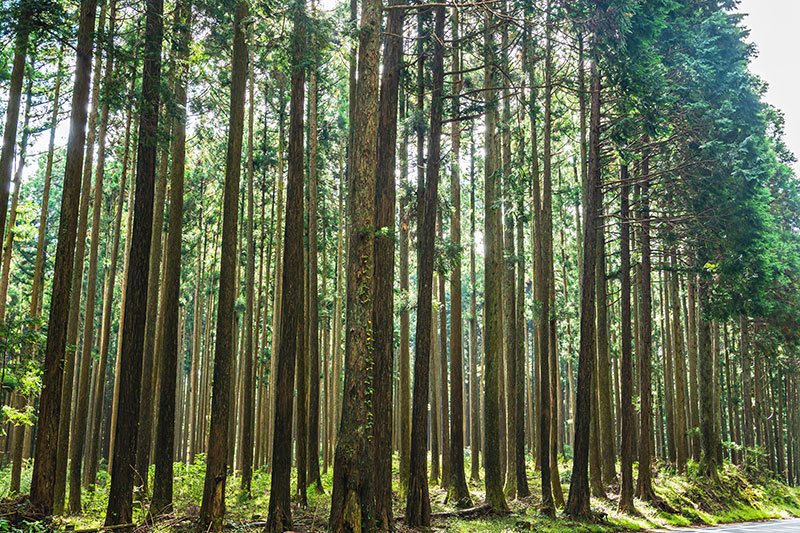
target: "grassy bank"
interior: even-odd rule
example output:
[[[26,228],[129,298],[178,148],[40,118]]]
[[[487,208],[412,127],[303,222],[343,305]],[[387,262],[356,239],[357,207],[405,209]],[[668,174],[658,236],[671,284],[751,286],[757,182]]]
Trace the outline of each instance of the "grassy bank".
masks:
[[[655,492],[664,501],[655,505],[636,500],[636,507],[640,516],[623,515],[616,512],[617,487],[611,487],[607,499],[593,498],[592,505],[598,516],[593,523],[575,522],[560,515],[554,520],[539,517],[540,487],[538,475],[534,474],[529,479],[532,497],[510,502],[511,513],[504,516],[493,515],[468,518],[445,518],[434,520],[433,529],[439,531],[492,532],[534,531],[545,532],[591,531],[596,532],[639,530],[671,526],[712,525],[729,522],[800,516],[800,489],[790,488],[761,474],[747,474],[734,465],[726,464],[720,473],[720,483],[716,486],[697,474],[696,465],[690,463],[687,473],[679,475],[662,463],[654,480]],[[149,524],[152,531],[189,531],[197,514],[202,493],[204,466],[201,456],[194,465],[175,465],[175,512],[162,521]],[[262,471],[254,473],[252,498],[243,498],[239,493],[239,477],[228,478],[226,522],[232,531],[256,531],[265,519],[268,503],[269,475]],[[101,526],[107,502],[107,478],[101,473],[97,489],[83,493],[84,511],[81,515],[55,519],[50,528],[76,530]],[[294,510],[296,531],[325,531],[330,504],[332,473],[330,469],[323,477],[324,494],[316,494],[309,489],[309,508]],[[447,512],[456,510],[445,503],[446,492],[437,485],[431,485],[432,508],[433,512]],[[22,530],[43,531],[42,524],[19,524],[16,528],[0,516],[0,531]],[[147,524],[148,500],[142,499],[135,503],[135,520],[140,524]],[[395,463],[395,516],[404,515],[404,500],[398,497],[401,491]],[[484,485],[480,482],[469,482],[474,504],[482,503]],[[562,485],[566,496],[569,486],[569,463],[563,462],[560,467]],[[0,489],[7,493],[9,472],[5,469],[0,476]],[[398,531],[410,531],[401,521],[397,521]],[[27,490],[29,475],[23,477],[23,491]]]

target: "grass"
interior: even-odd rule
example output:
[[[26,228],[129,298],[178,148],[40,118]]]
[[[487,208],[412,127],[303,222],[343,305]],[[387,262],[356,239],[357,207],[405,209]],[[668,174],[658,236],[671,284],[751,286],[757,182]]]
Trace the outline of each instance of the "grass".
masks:
[[[624,515],[616,512],[616,493],[609,490],[609,499],[592,498],[592,507],[598,517],[594,523],[575,522],[559,514],[554,520],[540,516],[538,510],[541,500],[540,479],[529,462],[529,485],[533,495],[529,498],[509,502],[512,513],[507,515],[465,519],[457,518],[435,520],[431,530],[461,532],[598,532],[629,531],[676,526],[703,525],[800,516],[800,489],[793,489],[763,475],[747,475],[736,466],[726,463],[720,472],[720,484],[716,486],[698,474],[697,465],[690,462],[686,473],[678,474],[667,464],[659,463],[654,485],[657,495],[663,499],[669,512],[639,500],[635,502],[639,516]],[[253,531],[258,529],[254,524],[265,520],[268,506],[270,477],[264,470],[254,471],[251,498],[244,498],[239,490],[240,480],[239,476],[230,476],[227,481],[226,502],[226,524],[233,531]],[[152,531],[188,531],[199,510],[205,471],[204,456],[199,456],[193,465],[176,464],[174,486],[175,512],[170,520],[152,524]],[[55,523],[58,530],[70,527],[77,529],[98,527],[102,524],[108,499],[108,476],[101,471],[95,491],[84,491],[82,500],[84,512],[80,515],[58,518]],[[327,524],[332,486],[332,468],[322,475],[324,494],[308,489],[308,508],[294,508],[295,530],[300,531],[324,531]],[[404,500],[400,484],[398,459],[395,455],[393,463],[394,516],[404,516]],[[439,485],[431,484],[430,491],[432,512],[443,512],[455,510],[445,502],[446,492]],[[138,498],[134,505],[134,519],[138,524],[147,521],[148,499]],[[476,505],[484,501],[483,482],[468,481],[473,501]],[[564,495],[568,494],[570,463],[562,458],[559,467]],[[0,491],[7,496],[10,471],[6,469],[0,471]],[[27,491],[30,481],[30,468],[24,468],[22,491]],[[16,530],[0,518],[0,532]],[[35,525],[27,524],[15,531],[37,531]],[[398,532],[412,531],[398,521]],[[470,471],[469,458],[466,454],[466,472]]]

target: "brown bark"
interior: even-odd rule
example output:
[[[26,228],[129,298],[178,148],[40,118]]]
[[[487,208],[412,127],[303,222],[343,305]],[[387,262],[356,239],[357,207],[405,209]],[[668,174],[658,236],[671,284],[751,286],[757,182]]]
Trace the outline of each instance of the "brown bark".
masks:
[[[410,412],[411,407],[410,372],[410,313],[407,305],[401,309],[400,316],[399,383],[398,399],[400,416],[399,430],[400,434],[400,482],[402,489],[406,489],[409,477],[411,425]],[[409,193],[401,195],[400,203],[400,228],[399,261],[400,289],[403,294],[409,294],[409,228],[411,216],[409,202]],[[408,136],[406,131],[402,129],[401,136],[400,153],[401,163],[401,182],[407,185],[408,173]],[[402,121],[406,118],[407,97],[405,91],[402,91],[400,109]]]
[[[231,415],[231,389],[235,341],[234,322],[234,303],[236,296],[236,260],[239,190],[244,119],[245,87],[247,72],[247,48],[245,23],[249,15],[248,1],[242,0],[236,4],[233,26],[234,33],[229,125],[223,207],[221,259],[212,391],[211,420],[208,442],[207,462],[202,503],[200,510],[199,524],[205,528],[220,531],[225,510],[225,493],[228,453],[228,426]]]
[[[484,57],[485,61],[484,80],[485,97],[487,105],[485,116],[484,206],[484,240],[485,244],[484,265],[484,287],[485,293],[484,322],[484,431],[483,435],[486,495],[486,502],[500,512],[508,509],[503,490],[503,479],[501,467],[500,431],[501,417],[499,402],[500,392],[499,375],[502,371],[502,244],[501,213],[497,200],[500,195],[499,184],[499,170],[496,134],[497,106],[498,102],[496,56],[493,29],[495,19],[490,13],[484,17]]]
[[[0,243],[4,242],[4,237],[8,208],[8,198],[12,176],[15,147],[19,117],[20,105],[30,33],[32,29],[31,24],[32,14],[31,9],[27,4],[23,4],[16,23],[16,34],[14,40],[14,53],[10,80],[2,149],[0,153]]]
[[[381,25],[381,3],[376,0],[364,0],[359,28],[358,75],[355,94],[351,94],[351,104],[358,119],[353,127],[349,209],[351,223],[348,249],[345,368],[341,421],[334,460],[333,490],[329,526],[330,531],[347,531],[370,530],[375,527],[374,446],[375,414],[373,405],[375,364],[372,312],[374,294],[376,157],[378,122],[380,29]]]
[[[698,327],[698,377],[700,408],[699,412],[702,450],[699,469],[702,474],[708,476],[716,483],[718,479],[717,469],[718,465],[716,457],[717,449],[714,428],[714,422],[715,418],[713,397],[714,393],[713,383],[715,378],[713,371],[713,360],[711,330],[711,321],[708,316],[709,294],[709,281],[702,278],[698,280],[698,302],[699,306]]]
[[[471,507],[472,504],[464,472],[464,442],[463,343],[462,296],[461,271],[462,257],[460,252],[461,240],[461,201],[460,168],[461,126],[459,122],[452,122],[451,130],[452,166],[450,196],[453,212],[450,222],[450,235],[451,243],[459,248],[459,253],[453,267],[450,279],[451,320],[450,343],[451,352],[450,359],[451,408],[450,429],[450,478],[448,484],[448,500],[462,508]],[[461,75],[455,74],[453,78],[453,115],[458,117],[459,109],[458,95],[462,86]],[[458,8],[453,8],[451,17],[453,39],[458,41],[460,20]],[[459,72],[461,63],[460,50],[456,47],[453,52],[453,72]]]
[[[78,342],[81,302],[83,294],[82,287],[86,246],[89,208],[91,200],[91,183],[97,127],[100,83],[102,71],[102,58],[100,52],[101,48],[98,43],[94,62],[86,143],[82,169],[83,179],[81,192],[70,299],[67,327],[67,350],[64,371],[64,383],[72,384],[62,389],[55,486],[54,513],[59,514],[63,512],[68,452],[72,427],[75,422],[74,415],[74,392],[78,387]],[[107,10],[105,4],[101,7],[97,31],[103,32]]]
[[[320,372],[319,320],[318,243],[318,189],[317,120],[317,69],[311,68],[309,74],[308,90],[309,94],[308,162],[309,172],[308,269],[308,301],[309,313],[307,317],[309,333],[308,355],[309,359],[309,388],[307,466],[308,485],[313,487],[317,493],[323,492],[319,468]]]
[[[670,277],[670,301],[672,309],[672,331],[673,353],[675,361],[674,367],[676,392],[675,401],[676,414],[675,419],[675,436],[677,469],[681,472],[685,470],[688,455],[686,433],[686,400],[684,392],[686,387],[686,371],[684,345],[682,334],[681,322],[678,275],[674,270]],[[677,268],[677,256],[673,253],[671,260],[673,268]]]
[[[440,447],[442,459],[441,486],[445,488],[449,487],[450,471],[449,408],[448,387],[448,356],[447,343],[448,339],[447,328],[446,295],[446,289],[445,276],[441,273],[438,277],[439,305],[439,348],[438,372],[439,384],[438,389],[440,397],[439,405],[440,409],[439,423],[440,435]],[[441,212],[437,212],[437,221],[439,238],[444,240],[444,233]]]
[[[79,384],[76,413],[70,439],[69,508],[70,514],[78,514],[81,510],[81,470],[87,425],[81,421],[87,420],[89,398],[90,373],[94,341],[94,323],[97,280],[97,269],[101,210],[103,203],[103,189],[106,154],[106,138],[109,116],[109,104],[105,101],[102,108],[98,145],[98,159],[95,179],[89,264],[87,279],[87,290]],[[109,18],[109,34],[106,52],[104,87],[108,88],[112,80],[113,68],[112,42],[116,20],[116,2],[112,2]]]
[[[651,252],[649,218],[649,184],[647,180],[643,180],[640,191],[640,217],[642,221],[639,235],[641,248],[640,284],[641,290],[639,310],[639,331],[641,338],[641,352],[637,354],[639,363],[640,430],[639,437],[639,468],[637,484],[637,497],[647,501],[656,501],[656,496],[652,486],[652,474],[651,470],[652,456],[653,418],[652,377],[652,307],[651,284]],[[649,176],[649,155],[645,153],[641,166],[642,176]]]
[[[634,376],[632,354],[631,315],[630,237],[629,202],[629,177],[627,163],[621,167],[620,217],[621,227],[620,245],[621,253],[621,325],[620,340],[621,344],[620,383],[622,406],[620,451],[621,479],[620,496],[618,510],[631,515],[635,510],[633,501],[634,491],[632,469],[634,454],[634,410],[632,401]]]
[[[385,41],[378,118],[377,159],[375,193],[375,219],[376,235],[374,243],[375,263],[375,277],[373,315],[372,319],[375,351],[373,417],[384,422],[375,425],[374,432],[375,497],[376,503],[377,527],[383,531],[391,530],[393,526],[392,509],[392,473],[391,469],[392,447],[392,388],[394,329],[393,320],[394,316],[395,226],[395,176],[398,97],[403,47],[402,36],[404,9],[392,9],[388,15]],[[394,0],[391,5],[404,5],[406,0]]]
[[[305,71],[300,67],[305,43],[305,4],[300,0],[291,5],[294,27],[291,47],[292,59],[289,136],[288,179],[286,202],[286,217],[281,278],[280,323],[278,351],[273,353],[274,367],[272,378],[274,405],[274,422],[272,426],[272,471],[267,531],[279,532],[292,529],[290,493],[291,444],[294,372],[299,323],[299,316],[302,312],[303,240],[303,108]]]
[[[177,39],[174,46],[175,56],[175,80],[174,87],[178,113],[173,119],[172,128],[173,135],[171,148],[172,164],[170,180],[169,225],[166,249],[165,288],[161,303],[161,313],[164,326],[159,359],[161,382],[161,391],[158,408],[159,415],[155,435],[155,471],[151,509],[152,514],[159,514],[171,511],[172,505],[173,463],[175,459],[180,460],[180,453],[175,458],[174,445],[175,436],[173,427],[175,419],[176,398],[174,393],[177,381],[182,381],[183,358],[182,344],[178,340],[182,231],[184,207],[183,202],[186,141],[186,119],[188,63],[188,49],[191,37],[191,9],[188,0],[182,0],[177,4],[174,16],[174,26],[177,33]]]
[[[253,442],[254,372],[254,356],[257,356],[257,348],[254,351],[254,342],[257,346],[258,332],[258,319],[254,318],[255,294],[255,258],[256,252],[254,234],[254,165],[253,161],[254,145],[254,116],[255,96],[253,50],[253,32],[249,36],[249,63],[248,92],[249,96],[248,109],[247,179],[247,219],[246,226],[247,254],[245,290],[246,294],[245,310],[246,314],[243,324],[245,330],[244,341],[242,380],[243,384],[241,414],[241,438],[239,442],[241,451],[241,493],[249,498],[251,488],[253,459]]]
[[[106,383],[106,375],[111,329],[111,316],[119,250],[122,214],[126,196],[125,189],[127,185],[130,156],[131,136],[132,109],[129,109],[126,117],[125,134],[119,194],[117,201],[117,208],[114,225],[113,239],[110,263],[104,288],[100,338],[99,363],[98,368],[94,382],[91,413],[90,434],[86,456],[87,464],[84,468],[83,479],[83,488],[88,488],[95,484],[97,474],[101,440],[101,426]],[[129,208],[128,227],[132,225],[133,208]],[[133,199],[133,187],[131,187],[127,204],[132,205]],[[129,94],[132,96],[135,76],[132,76]],[[127,256],[125,262],[125,271],[127,274]],[[130,237],[126,237],[126,245],[129,241]]]
[[[146,8],[144,63],[139,131],[135,197],[133,227],[129,257],[130,265],[125,282],[127,295],[121,336],[119,394],[117,425],[111,430],[115,435],[113,454],[116,467],[112,472],[105,526],[131,523],[139,408],[139,398],[142,367],[141,355],[144,343],[146,293],[148,284],[148,264],[152,234],[153,208],[153,188],[156,169],[156,141],[157,137],[161,62],[163,0],[148,0]]]
[[[439,182],[443,107],[444,63],[444,31],[446,11],[444,5],[434,7],[434,51],[432,61],[431,115],[424,197],[424,209],[418,223],[419,259],[417,329],[416,335],[410,466],[410,476],[407,495],[406,514],[408,525],[414,527],[428,527],[431,521],[426,468],[426,445],[429,374],[431,359],[432,328],[434,323],[432,306],[433,286],[434,241]],[[433,412],[435,403],[431,402]]]
[[[474,170],[475,158],[474,124],[470,132],[470,268],[470,291],[469,344],[470,376],[469,380],[470,392],[470,458],[471,464],[470,481],[480,481],[480,442],[481,436],[480,413],[480,386],[477,370],[480,350],[477,339],[476,252],[475,240],[476,228],[475,220],[476,216],[475,195],[475,174]]]
[[[596,293],[596,270],[598,234],[602,235],[598,228],[602,222],[599,217],[602,199],[600,192],[601,180],[600,144],[601,80],[596,58],[593,58],[591,70],[591,106],[588,180],[586,208],[584,215],[583,267],[582,280],[580,324],[580,343],[575,422],[574,460],[568,501],[565,511],[571,517],[585,517],[591,513],[588,469],[591,406],[595,398],[593,382],[596,378],[594,374],[597,351],[595,335]]]
[[[611,372],[612,368],[609,351],[609,322],[608,285],[606,270],[605,232],[603,228],[603,194],[598,183],[596,215],[600,221],[597,225],[596,273],[597,323],[596,335],[597,345],[597,359],[596,374],[598,394],[598,405],[600,432],[599,437],[601,448],[602,474],[602,481],[605,486],[612,485],[618,483],[616,471],[615,423],[613,411]]]
[[[31,487],[31,502],[47,513],[52,511],[54,496],[54,485],[62,387],[62,366],[65,355],[67,322],[73,267],[83,152],[85,142],[88,99],[96,5],[96,0],[85,0],[81,5],[74,87],[73,91],[70,134],[68,143],[59,227],[59,235],[55,261],[46,350],[39,409],[36,449]]]

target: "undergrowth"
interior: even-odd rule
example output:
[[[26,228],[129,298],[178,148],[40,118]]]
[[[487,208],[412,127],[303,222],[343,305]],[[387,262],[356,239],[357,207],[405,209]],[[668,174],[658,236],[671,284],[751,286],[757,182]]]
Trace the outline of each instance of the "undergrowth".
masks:
[[[690,462],[685,473],[676,473],[670,465],[658,462],[653,483],[657,496],[663,501],[658,505],[635,500],[638,517],[617,513],[618,486],[608,493],[608,498],[591,498],[596,517],[592,522],[576,522],[559,514],[554,520],[539,515],[541,487],[539,477],[530,461],[528,465],[531,498],[509,501],[511,513],[503,516],[435,519],[431,527],[435,531],[494,532],[595,532],[630,531],[670,526],[713,525],[731,522],[800,516],[800,489],[790,488],[752,469],[748,473],[727,462],[719,472],[720,483],[715,485],[699,474],[697,464]],[[199,511],[205,471],[204,456],[200,455],[192,465],[176,463],[174,474],[174,513],[155,523],[148,515],[149,500],[138,489],[134,507],[134,520],[152,531],[189,531]],[[254,472],[250,496],[243,495],[240,490],[241,479],[236,475],[228,477],[226,495],[226,524],[230,531],[253,531],[261,529],[268,508],[270,476],[261,468]],[[86,529],[102,526],[108,499],[108,475],[101,470],[96,487],[82,495],[82,515],[57,518],[54,523],[57,529]],[[308,508],[293,508],[295,531],[324,531],[327,525],[332,487],[332,468],[322,474],[323,494],[308,488]],[[403,517],[405,499],[400,481],[398,460],[395,455],[393,463],[394,516]],[[450,512],[455,510],[446,500],[446,491],[434,482],[430,486],[432,512]],[[0,531],[44,531],[35,524],[13,525],[0,516]],[[559,465],[560,477],[565,497],[568,493],[571,462],[563,458]],[[482,504],[484,495],[483,482],[468,481],[473,505]],[[14,497],[8,493],[10,471],[4,468],[0,473],[0,490],[5,498]],[[30,469],[23,470],[22,492],[27,492],[30,481]],[[399,520],[396,528],[401,532],[411,531]],[[470,472],[469,456],[467,452],[465,471]],[[152,485],[153,468],[148,476]],[[294,476],[291,487],[296,487]]]

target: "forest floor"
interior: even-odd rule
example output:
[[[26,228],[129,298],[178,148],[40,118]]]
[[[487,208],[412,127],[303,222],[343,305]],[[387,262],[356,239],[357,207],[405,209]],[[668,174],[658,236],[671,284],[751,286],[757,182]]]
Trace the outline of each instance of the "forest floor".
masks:
[[[687,474],[679,475],[662,462],[654,479],[655,492],[666,503],[657,507],[636,499],[637,517],[616,513],[618,487],[610,487],[608,499],[592,498],[592,506],[597,515],[595,522],[575,522],[559,513],[557,519],[542,518],[538,511],[541,501],[539,476],[529,464],[531,497],[508,502],[512,512],[506,515],[480,515],[468,518],[453,517],[434,520],[431,531],[486,532],[597,532],[630,531],[679,526],[714,525],[723,523],[800,516],[800,489],[788,487],[764,476],[763,471],[747,474],[727,462],[720,473],[720,484],[715,486],[697,474],[696,464],[690,463]],[[148,501],[140,499],[134,503],[135,521],[143,526],[136,531],[190,531],[199,511],[205,466],[201,455],[193,465],[176,464],[174,498],[176,508],[173,514],[153,524],[146,518]],[[252,497],[245,499],[239,493],[239,477],[229,477],[227,482],[226,529],[233,531],[256,531],[263,527],[268,505],[269,474],[257,470],[253,475]],[[83,514],[56,519],[48,524],[29,522],[13,524],[0,515],[0,531],[35,531],[92,529],[101,526],[107,503],[107,477],[101,472],[97,489],[83,494]],[[333,473],[330,469],[322,477],[324,494],[308,489],[308,508],[293,508],[296,532],[326,531]],[[456,510],[445,503],[446,491],[437,484],[431,484],[432,512],[448,512]],[[404,515],[403,499],[399,497],[399,470],[395,457],[394,472],[395,517]],[[468,482],[474,506],[483,503],[483,482]],[[568,493],[571,462],[563,461],[559,466],[564,494]],[[0,474],[0,494],[6,495],[10,472],[6,468]],[[30,469],[23,471],[23,492],[30,484]],[[414,531],[397,521],[397,532]]]

